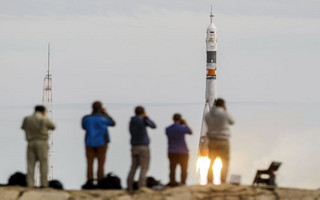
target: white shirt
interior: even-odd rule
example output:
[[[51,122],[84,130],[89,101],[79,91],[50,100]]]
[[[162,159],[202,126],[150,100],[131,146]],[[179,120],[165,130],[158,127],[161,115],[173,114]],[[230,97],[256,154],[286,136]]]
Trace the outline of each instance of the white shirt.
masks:
[[[230,137],[231,133],[230,129],[230,125],[234,124],[234,121],[230,114],[221,107],[214,107],[210,112],[206,114],[205,119],[208,129],[207,135],[209,138],[218,139],[227,139]]]

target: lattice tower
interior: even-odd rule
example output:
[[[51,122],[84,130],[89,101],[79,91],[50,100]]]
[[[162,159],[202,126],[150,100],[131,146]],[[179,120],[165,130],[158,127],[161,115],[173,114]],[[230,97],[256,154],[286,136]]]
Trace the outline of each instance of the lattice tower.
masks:
[[[48,69],[44,79],[43,85],[42,104],[46,107],[47,111],[47,117],[52,120],[53,116],[52,103],[52,76],[50,73],[50,42],[48,45]],[[48,181],[53,180],[53,155],[54,151],[53,135],[53,131],[49,129],[49,141],[48,160]],[[36,181],[35,182],[36,186],[40,186],[39,171],[39,165],[37,165]]]

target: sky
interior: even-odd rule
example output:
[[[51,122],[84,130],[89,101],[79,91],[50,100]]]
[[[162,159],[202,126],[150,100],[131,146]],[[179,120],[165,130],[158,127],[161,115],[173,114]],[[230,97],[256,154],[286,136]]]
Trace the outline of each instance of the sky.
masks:
[[[214,22],[218,29],[218,86],[218,96],[223,97],[229,101],[254,102],[320,102],[320,94],[313,90],[320,82],[318,75],[320,71],[317,58],[320,48],[320,0],[291,1],[285,0],[280,1],[272,0],[233,0],[197,1],[187,0],[155,1],[139,0],[135,1],[115,0],[104,1],[100,0],[46,1],[41,0],[23,1],[8,1],[0,0],[0,90],[3,94],[0,100],[0,106],[33,105],[41,101],[43,81],[47,68],[47,44],[51,42],[51,56],[50,69],[53,79],[53,101],[58,104],[91,102],[96,99],[112,103],[179,103],[204,102],[206,53],[205,48],[206,29],[209,23],[210,7],[213,3]]]
[[[97,99],[105,103],[120,124],[112,133],[127,134],[127,122],[133,110],[124,106],[122,113],[112,112],[114,108],[109,105],[156,105],[151,113],[160,124],[159,133],[163,134],[163,129],[169,122],[170,113],[159,112],[158,104],[177,105],[181,104],[194,105],[204,102],[206,69],[206,29],[209,24],[210,6],[213,5],[214,23],[218,28],[217,81],[218,95],[233,103],[231,107],[237,122],[233,135],[234,171],[246,175],[245,179],[251,181],[254,170],[260,167],[261,160],[256,160],[254,156],[263,159],[263,167],[274,157],[285,161],[282,178],[284,185],[297,184],[294,175],[299,168],[307,169],[298,173],[305,178],[309,172],[318,173],[318,162],[315,158],[306,168],[305,163],[297,161],[308,155],[315,157],[318,151],[317,139],[319,130],[316,115],[320,105],[313,107],[313,103],[320,103],[320,93],[315,90],[320,83],[319,75],[320,31],[320,0],[314,0],[187,0],[152,0],[107,0],[57,0],[53,1],[43,0],[0,0],[0,101],[0,108],[7,111],[0,114],[2,121],[2,147],[11,146],[12,136],[18,145],[22,143],[20,126],[23,109],[30,107],[30,115],[35,104],[41,104],[43,81],[47,71],[47,45],[51,43],[50,71],[53,79],[53,103],[56,108],[67,108],[72,110],[73,118],[64,113],[57,116],[54,120],[58,122],[60,137],[70,137],[70,140],[60,139],[59,145],[66,144],[72,139],[78,142],[78,149],[82,148],[82,137],[73,136],[83,131],[78,124],[83,112],[71,104],[86,105],[89,113],[91,103]],[[202,111],[186,110],[181,108],[181,112],[189,118],[192,126],[198,135]],[[246,139],[256,141],[254,147],[273,145],[273,150],[267,153],[262,150],[253,153],[246,143]],[[271,106],[259,113],[253,102],[271,102]],[[318,185],[318,180],[311,178],[301,185],[312,188]],[[21,157],[25,149],[20,147],[15,154],[21,168],[24,161]],[[154,141],[152,149],[159,149],[164,152],[163,143]],[[279,105],[292,114],[275,114]],[[300,110],[296,111],[296,104],[289,104],[283,107],[282,102],[289,103],[300,103]],[[122,144],[122,138],[114,137],[114,144]],[[268,137],[269,132],[278,137],[275,145],[273,137]],[[249,106],[237,110],[237,104]],[[68,149],[69,155],[74,156],[73,149]],[[173,106],[166,109],[170,111],[180,106]],[[60,156],[63,161],[69,157]],[[115,153],[109,152],[110,159]],[[252,168],[252,160],[257,164]],[[126,148],[126,154],[129,159],[129,152]]]

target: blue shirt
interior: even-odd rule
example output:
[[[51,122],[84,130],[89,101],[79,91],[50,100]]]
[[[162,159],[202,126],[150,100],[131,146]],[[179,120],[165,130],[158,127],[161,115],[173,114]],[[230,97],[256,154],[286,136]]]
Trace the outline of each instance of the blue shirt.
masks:
[[[94,147],[103,146],[110,142],[110,137],[108,131],[108,126],[115,126],[115,123],[112,118],[108,115],[104,113],[97,111],[99,112],[94,112],[90,115],[84,116],[82,120],[82,127],[85,131],[86,129],[85,143],[87,147]]]
[[[168,152],[171,153],[188,153],[188,150],[185,139],[185,134],[191,134],[191,131],[187,126],[175,123],[170,126],[166,128],[166,134],[168,138]]]
[[[146,117],[143,118],[138,116],[135,116],[131,118],[129,126],[129,130],[130,132],[131,138],[130,142],[132,146],[140,146],[140,145],[144,146],[148,146],[150,142],[150,140],[147,133],[146,127],[148,126],[152,128],[156,128],[156,126],[154,122],[148,118]]]

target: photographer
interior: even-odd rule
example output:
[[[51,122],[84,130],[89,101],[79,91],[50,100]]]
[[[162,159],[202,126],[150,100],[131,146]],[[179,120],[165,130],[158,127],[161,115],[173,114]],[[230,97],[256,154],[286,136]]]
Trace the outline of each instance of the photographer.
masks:
[[[49,135],[48,130],[55,130],[55,125],[50,119],[46,117],[47,111],[45,107],[41,105],[37,105],[35,108],[35,112],[31,115],[24,118],[22,126],[22,129],[25,130],[26,138],[28,143],[27,150],[27,183],[28,187],[34,187],[34,171],[37,160],[40,163],[41,187],[48,187],[47,175],[48,165],[48,141]]]
[[[103,108],[101,101],[95,101],[92,105],[92,113],[83,117],[82,120],[82,128],[86,131],[85,140],[86,151],[87,165],[87,181],[92,183],[94,179],[93,176],[93,162],[96,157],[98,161],[98,168],[97,175],[98,181],[102,181],[104,174],[104,165],[106,157],[106,153],[110,139],[108,130],[107,126],[115,126],[115,122],[108,114],[105,108]]]
[[[192,134],[191,130],[185,121],[180,114],[176,113],[173,117],[174,124],[166,128],[166,134],[168,138],[168,156],[170,164],[170,176],[169,174],[170,182],[166,185],[171,186],[185,185],[187,176],[188,160],[189,156],[188,155],[188,149],[185,140],[185,134]],[[178,164],[181,166],[181,182],[180,184],[176,182],[175,175],[175,171]]]
[[[226,183],[229,165],[230,155],[230,148],[229,139],[231,134],[230,125],[234,125],[234,121],[230,114],[227,111],[227,107],[225,102],[223,98],[219,98],[215,101],[215,105],[210,112],[206,114],[205,118],[208,129],[207,134],[208,139],[209,137],[209,145],[208,143],[209,151],[209,157],[211,161],[209,168],[207,177],[208,183],[212,183],[213,179],[213,172],[212,167],[214,162],[217,157],[221,158],[223,166],[221,173],[221,182]]]
[[[156,128],[156,124],[148,117],[143,106],[137,106],[135,109],[135,116],[131,117],[129,128],[131,139],[130,138],[131,150],[131,165],[127,180],[128,191],[133,191],[134,177],[136,172],[138,168],[140,168],[140,172],[138,184],[138,188],[146,186],[146,176],[149,166],[150,158],[150,154],[149,145],[150,141],[147,130],[147,127],[154,129]]]

